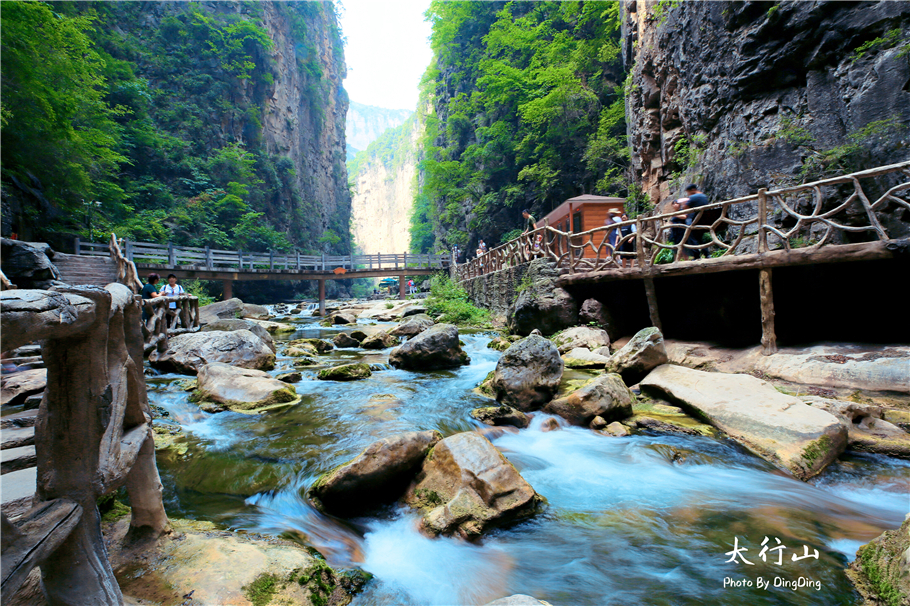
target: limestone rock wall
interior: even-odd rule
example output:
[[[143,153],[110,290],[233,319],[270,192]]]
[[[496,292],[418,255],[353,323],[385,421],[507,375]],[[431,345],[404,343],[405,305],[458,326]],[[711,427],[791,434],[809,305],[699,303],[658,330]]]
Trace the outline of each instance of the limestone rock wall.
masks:
[[[530,266],[526,263],[490,273],[480,277],[466,280],[460,283],[468,293],[470,300],[479,307],[490,310],[494,316],[500,316],[505,317],[518,295],[518,289]]]
[[[782,186],[815,179],[829,172],[846,172],[910,159],[910,55],[910,2],[730,2],[680,2],[676,0],[624,0],[622,4],[623,57],[632,74],[626,84],[628,125],[634,175],[655,203],[678,197],[689,180],[700,183],[713,201],[749,194],[762,187]]]

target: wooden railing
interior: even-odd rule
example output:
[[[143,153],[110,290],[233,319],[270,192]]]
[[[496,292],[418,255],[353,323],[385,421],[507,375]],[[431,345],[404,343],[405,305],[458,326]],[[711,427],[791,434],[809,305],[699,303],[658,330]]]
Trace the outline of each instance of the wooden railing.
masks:
[[[108,558],[96,501],[125,485],[131,508],[130,536],[153,539],[167,530],[168,522],[162,502],[162,487],[155,460],[155,449],[143,367],[140,308],[129,288],[116,282],[105,287],[56,287],[51,290],[12,290],[0,292],[0,322],[5,348],[14,349],[38,339],[42,344],[42,354],[47,370],[47,385],[35,426],[35,447],[37,454],[37,483],[33,509],[18,519],[2,518],[2,602],[8,603],[34,567],[40,565],[43,593],[50,604],[123,604],[123,599]]]
[[[163,296],[150,299],[143,299],[137,294],[136,299],[140,302],[143,312],[142,330],[145,344],[146,354],[155,348],[160,352],[166,351],[168,346],[168,337],[189,332],[197,332],[200,328],[199,308],[198,297],[191,295],[181,295],[169,297]],[[173,303],[175,308],[169,307]]]
[[[450,255],[402,253],[398,254],[330,255],[305,255],[298,252],[290,253],[273,251],[267,252],[252,252],[221,250],[208,247],[191,247],[148,243],[123,240],[120,246],[126,259],[138,264],[192,269],[217,270],[265,271],[284,270],[323,272],[331,272],[339,268],[349,271],[361,271],[411,269],[439,269],[449,266]],[[76,239],[75,254],[90,256],[110,256],[110,244],[84,242]]]
[[[892,204],[910,211],[910,201],[897,195],[910,189],[910,162],[895,164],[797,186],[769,191],[763,188],[756,194],[685,210],[644,217],[579,233],[568,233],[546,226],[526,233],[454,269],[458,280],[468,279],[543,257],[550,259],[571,273],[599,271],[610,269],[640,269],[659,264],[672,264],[701,256],[724,257],[797,248],[814,248],[869,239],[888,240],[890,236],[876,213]],[[632,228],[635,232],[622,235],[623,228]],[[871,197],[866,190],[878,192]]]

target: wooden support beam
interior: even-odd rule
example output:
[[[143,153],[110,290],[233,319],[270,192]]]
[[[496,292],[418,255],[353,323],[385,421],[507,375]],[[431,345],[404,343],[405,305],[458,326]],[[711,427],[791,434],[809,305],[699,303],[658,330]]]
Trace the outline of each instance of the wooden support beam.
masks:
[[[761,341],[762,347],[762,354],[767,356],[777,352],[776,337],[774,325],[774,317],[775,313],[774,309],[772,283],[772,269],[763,269],[759,271],[760,303],[761,311],[762,333]]]
[[[653,279],[649,275],[643,279],[648,305],[651,324],[662,332],[663,332],[658,310],[657,299],[655,285]]]
[[[227,300],[233,297],[232,290],[232,280],[227,280],[223,280],[223,300]]]
[[[321,317],[325,317],[326,309],[326,281],[323,279],[318,281],[319,308],[319,312]]]
[[[399,300],[406,300],[406,287],[405,289],[406,280],[404,275],[399,275]]]

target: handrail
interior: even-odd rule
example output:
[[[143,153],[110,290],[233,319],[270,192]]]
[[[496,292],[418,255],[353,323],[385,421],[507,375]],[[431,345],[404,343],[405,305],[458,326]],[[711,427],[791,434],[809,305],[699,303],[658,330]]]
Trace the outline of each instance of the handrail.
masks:
[[[162,265],[167,267],[214,271],[227,269],[246,271],[264,271],[289,270],[330,273],[339,267],[348,271],[367,270],[445,269],[449,264],[450,256],[445,254],[383,253],[344,255],[307,255],[296,252],[281,252],[277,251],[259,252],[214,249],[209,247],[193,247],[122,240],[120,244],[125,261],[146,265]],[[76,239],[76,255],[93,256],[109,256],[109,244],[86,242]]]
[[[761,189],[756,193],[695,208],[642,217],[577,233],[565,232],[546,226],[530,231],[455,268],[456,279],[465,280],[538,258],[547,258],[572,273],[636,267],[640,270],[658,264],[681,262],[692,256],[724,257],[773,250],[823,246],[847,243],[846,235],[867,232],[879,240],[890,239],[887,231],[875,213],[889,203],[910,209],[910,202],[896,195],[910,189],[910,161],[898,163],[800,185],[772,190]],[[859,180],[896,174],[908,177],[901,183],[880,185],[874,203]],[[850,195],[828,188],[852,184]],[[622,234],[623,227],[635,227],[632,233]],[[661,251],[670,251],[668,258]]]
[[[168,346],[168,337],[189,332],[196,332],[200,330],[199,302],[196,296],[184,294],[175,296],[161,296],[150,299],[142,299],[140,295],[134,295],[142,309],[142,330],[146,354],[155,348],[160,352],[166,351]],[[174,308],[169,307],[171,303],[175,304]]]

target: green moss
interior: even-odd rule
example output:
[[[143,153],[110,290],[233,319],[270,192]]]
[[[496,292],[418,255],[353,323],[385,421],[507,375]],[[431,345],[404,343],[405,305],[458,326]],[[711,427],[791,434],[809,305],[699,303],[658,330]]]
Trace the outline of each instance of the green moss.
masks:
[[[899,589],[894,586],[880,568],[878,562],[881,556],[882,547],[874,544],[868,544],[861,547],[858,554],[862,571],[881,600],[888,606],[901,606],[903,597]]]
[[[831,440],[826,434],[819,438],[819,439],[812,442],[805,448],[802,454],[803,460],[807,463],[807,467],[810,469],[814,467],[817,460],[825,456],[830,450],[832,446]]]
[[[324,560],[317,559],[314,564],[307,568],[297,580],[298,584],[305,586],[309,589],[311,602],[315,606],[325,606],[329,601],[331,595],[337,585],[334,572]]]
[[[278,586],[280,581],[278,577],[272,574],[264,573],[259,576],[252,582],[248,585],[243,587],[244,592],[246,596],[254,606],[263,606],[267,605],[278,590]]]
[[[442,504],[443,502],[442,498],[435,491],[428,489],[418,489],[415,491],[415,495],[420,501],[420,507],[436,507]]]
[[[355,364],[348,364],[324,369],[319,372],[317,376],[319,380],[333,380],[340,381],[357,380],[369,377],[372,373],[369,365],[365,363],[357,363]]]

